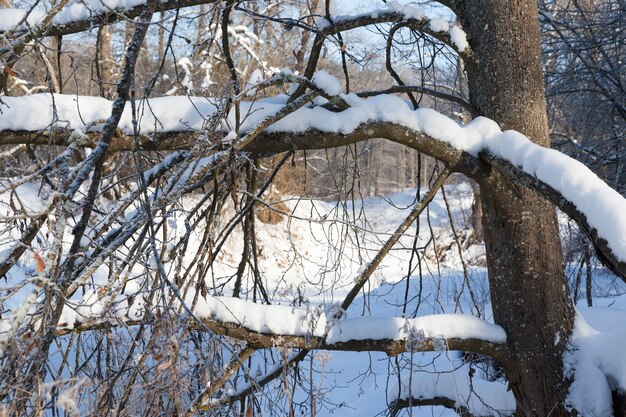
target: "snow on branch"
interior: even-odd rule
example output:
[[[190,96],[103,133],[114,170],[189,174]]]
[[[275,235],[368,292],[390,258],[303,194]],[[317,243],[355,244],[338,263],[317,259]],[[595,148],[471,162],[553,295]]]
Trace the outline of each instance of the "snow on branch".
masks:
[[[481,163],[485,162],[515,180],[523,183],[556,203],[588,231],[601,258],[614,273],[626,279],[626,200],[581,163],[557,151],[541,147],[517,131],[502,131],[494,121],[479,116],[465,126],[427,107],[413,110],[401,98],[391,95],[382,95],[366,99],[351,94],[340,96],[350,107],[338,113],[316,106],[302,107],[271,124],[266,122],[287,109],[288,96],[278,96],[255,102],[241,102],[241,112],[248,115],[241,124],[241,133],[267,126],[263,134],[246,144],[243,150],[250,152],[277,152],[296,149],[329,148],[377,137],[391,139],[429,154],[457,170],[475,178],[481,176]],[[50,143],[44,129],[51,125],[65,132],[58,143],[69,143],[69,132],[98,133],[110,109],[110,102],[101,98],[55,95],[58,120],[52,120],[52,103],[49,95],[39,94],[34,96],[4,98],[8,107],[2,106],[4,117],[0,118],[1,144]],[[188,147],[192,137],[189,132],[201,132],[208,117],[215,113],[218,103],[215,99],[195,97],[162,97],[149,100],[139,124],[144,149],[168,149],[162,144],[174,149]],[[132,118],[129,110],[125,110],[118,125],[122,135],[132,133]],[[132,149],[132,138],[113,138],[112,150]],[[222,125],[225,131],[235,123],[231,113]],[[171,137],[174,132],[183,132],[182,143]],[[84,144],[96,145],[96,134]],[[322,83],[326,89],[330,85],[327,79]]]
[[[390,2],[387,8],[353,16],[341,16],[334,18],[332,23],[325,19],[318,21],[318,25],[323,35],[330,35],[362,27],[376,24],[405,22],[407,27],[429,35],[452,48],[462,58],[467,61],[472,57],[472,52],[467,39],[466,33],[456,24],[442,19],[429,17],[424,10],[410,6],[403,6],[395,2]]]
[[[297,307],[259,304],[233,297],[208,297],[199,297],[193,312],[194,318],[187,317],[186,321],[190,326],[246,341],[252,348],[268,348],[277,346],[294,348],[353,351],[381,351],[393,355],[408,351],[463,350],[484,354],[504,360],[506,333],[502,328],[470,315],[458,314],[438,314],[410,319],[390,317],[361,317],[339,320],[335,320],[319,307]],[[144,315],[141,298],[137,297],[131,306],[121,302],[119,309],[105,307],[107,300],[98,298],[96,292],[72,308],[66,306],[60,321],[60,326],[57,333],[61,335],[76,331],[83,331],[149,322],[150,318]],[[189,296],[188,301],[193,300],[193,296]]]
[[[4,32],[17,29],[25,29],[29,26],[33,26],[41,22],[43,17],[43,13],[37,11],[31,10],[8,8],[0,9],[0,32]]]
[[[366,339],[377,340],[383,339],[396,340],[406,340],[418,350],[422,342],[432,339],[449,339],[453,338],[462,339],[479,339],[502,345],[506,340],[506,334],[500,326],[488,323],[474,316],[461,314],[438,314],[419,317],[412,319],[394,318],[361,317],[342,320],[331,326],[325,342],[332,344],[349,342],[353,340],[362,340]]]
[[[465,32],[456,24],[442,19],[429,17],[423,9],[400,5],[396,2],[389,2],[386,9],[378,10],[354,16],[337,16],[332,23],[324,19],[318,21],[317,28],[323,35],[331,35],[350,30],[360,27],[383,23],[404,22],[412,29],[425,33],[448,45],[464,59],[469,59],[472,54]],[[131,19],[139,15],[146,4],[146,0],[88,0],[84,1],[72,1],[60,10],[47,26],[42,24],[42,15],[38,13],[31,13],[28,22],[36,36],[60,36],[84,31],[99,25],[112,23],[124,19]],[[155,12],[164,11],[206,4],[215,3],[215,0],[160,0],[155,7]],[[20,22],[16,16],[25,16],[26,11],[16,11],[10,17],[10,22],[0,26],[0,30],[10,30],[25,31],[27,29],[17,26]],[[0,49],[0,54],[9,50],[14,46],[10,44]]]
[[[469,49],[469,45],[467,41],[467,35],[460,27],[443,19],[435,18],[428,18],[425,11],[422,9],[407,5],[401,5],[395,1],[387,3],[388,10],[404,15],[404,19],[424,20],[428,20],[429,29],[434,33],[448,35],[451,43],[457,51],[462,52]]]
[[[81,32],[102,24],[109,24],[121,20],[134,18],[140,15],[146,4],[146,0],[87,0],[83,1],[72,1],[55,16],[47,27],[40,27],[44,15],[37,12],[31,12],[27,22],[38,35],[45,36],[61,36]],[[216,0],[163,0],[158,2],[155,7],[155,12],[212,3]],[[0,31],[16,30],[21,31],[26,29],[16,25],[20,23],[16,16],[24,16],[27,11],[12,9],[6,10],[17,10],[13,12],[2,11],[0,17],[7,17],[8,21],[0,26]],[[0,51],[4,52],[8,47],[3,47]]]

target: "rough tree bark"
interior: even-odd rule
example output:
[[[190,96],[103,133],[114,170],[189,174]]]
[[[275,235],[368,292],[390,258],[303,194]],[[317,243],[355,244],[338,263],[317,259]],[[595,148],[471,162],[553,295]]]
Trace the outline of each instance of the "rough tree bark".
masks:
[[[516,416],[570,416],[564,405],[569,383],[563,376],[562,356],[573,327],[573,307],[569,297],[555,212],[552,205],[534,192],[517,185],[494,170],[480,182],[483,210],[483,220],[494,320],[507,331],[511,359],[506,371],[510,386],[517,401]],[[481,114],[498,122],[502,128],[519,130],[540,145],[549,146],[548,130],[540,53],[540,43],[536,1],[532,0],[468,0],[459,3],[459,17],[468,34],[476,65],[467,67],[471,103]]]

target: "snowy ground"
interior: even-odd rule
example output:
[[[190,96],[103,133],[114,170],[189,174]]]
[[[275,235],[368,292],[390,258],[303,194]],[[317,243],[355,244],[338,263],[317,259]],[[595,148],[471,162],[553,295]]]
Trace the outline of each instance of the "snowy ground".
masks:
[[[402,220],[415,200],[415,190],[352,202],[330,202],[282,198],[291,216],[284,216],[278,224],[258,223],[259,259],[264,283],[274,304],[316,306],[321,310],[332,311],[352,286],[357,273],[375,254],[382,243]],[[514,406],[512,397],[502,380],[495,380],[492,370],[481,371],[481,364],[468,365],[459,352],[406,353],[390,359],[383,353],[314,352],[315,370],[310,374],[316,391],[317,415],[386,415],[389,402],[397,398],[398,392],[430,396],[455,397],[458,404],[468,407],[477,415],[508,415]],[[440,192],[429,207],[428,216],[422,216],[416,247],[426,247],[420,273],[411,251],[416,230],[414,225],[393,249],[366,286],[367,293],[357,299],[346,313],[347,319],[362,317],[409,318],[442,313],[478,314],[485,320],[491,320],[483,248],[477,244],[463,247],[463,261],[468,269],[466,281],[458,249],[449,230],[449,217]],[[586,374],[571,401],[581,401],[577,396],[596,386],[596,401],[588,406],[592,415],[600,415],[610,403],[606,396],[607,374],[611,384],[623,384],[626,377],[622,352],[608,352],[603,347],[608,341],[620,347],[626,333],[626,299],[624,286],[599,269],[594,279],[595,307],[586,309],[579,301],[579,309],[589,325],[579,319],[577,329],[579,352],[572,355]],[[107,284],[108,268],[102,265],[93,275],[91,283],[72,297],[73,308],[67,308],[61,321],[65,327],[104,313],[130,317],[140,314],[143,269],[136,267],[116,305],[118,313],[110,313],[111,299],[99,298],[99,290]],[[230,296],[233,282],[226,282],[236,269],[241,251],[242,232],[237,229],[226,243],[215,267],[210,273],[211,282],[225,283],[221,291],[210,295]],[[462,234],[466,231],[472,200],[471,188],[463,184],[447,186],[447,192],[456,228]],[[0,195],[0,215],[10,215],[11,198],[23,202],[34,213],[46,206],[46,192],[31,184],[25,184],[11,197],[7,193]],[[38,274],[36,254],[27,254],[8,275],[4,291]],[[32,285],[26,285],[4,302],[4,308],[15,316],[25,314],[25,302],[32,290]],[[184,210],[173,215],[168,222],[173,241],[185,232]],[[413,409],[413,416],[454,416],[455,412],[439,407]],[[19,230],[0,229],[0,257],[19,234]],[[202,228],[196,228],[190,235],[190,248],[198,248],[202,238]],[[11,314],[5,314],[0,322],[0,335],[11,326]],[[182,207],[192,207],[201,197],[185,197]],[[45,239],[39,238],[34,244],[43,254],[47,248]],[[436,256],[432,247],[431,236],[445,251]],[[184,265],[193,263],[194,249],[185,253]],[[124,299],[133,292],[136,297],[133,305],[129,306]],[[303,400],[309,394],[299,391],[294,398]],[[307,374],[311,362],[307,361],[300,366]],[[232,212],[227,208],[224,212],[225,219]],[[467,279],[471,284],[472,294],[467,288]],[[378,329],[363,329],[373,334]],[[398,388],[399,373],[403,386]],[[166,262],[166,269],[174,267]]]

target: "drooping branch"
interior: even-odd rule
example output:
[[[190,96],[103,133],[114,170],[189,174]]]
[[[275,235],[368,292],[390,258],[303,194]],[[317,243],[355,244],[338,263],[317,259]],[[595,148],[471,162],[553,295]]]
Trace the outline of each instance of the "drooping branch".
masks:
[[[609,246],[607,241],[599,236],[597,229],[591,226],[587,217],[579,210],[575,204],[567,199],[558,191],[534,176],[530,175],[502,158],[499,158],[488,152],[480,152],[480,159],[484,161],[517,183],[537,191],[544,197],[550,201],[579,225],[591,241],[598,257],[602,263],[612,272],[626,282],[626,263],[618,258]]]

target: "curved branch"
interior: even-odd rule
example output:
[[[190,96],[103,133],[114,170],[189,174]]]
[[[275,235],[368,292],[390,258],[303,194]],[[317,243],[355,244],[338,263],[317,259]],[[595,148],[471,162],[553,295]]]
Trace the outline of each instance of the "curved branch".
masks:
[[[481,152],[478,158],[441,140],[416,130],[391,121],[381,121],[375,120],[365,121],[354,128],[348,123],[337,132],[325,132],[311,128],[302,132],[281,131],[277,129],[270,132],[263,129],[274,127],[273,122],[286,116],[286,112],[300,108],[311,97],[302,97],[256,125],[245,134],[237,144],[236,149],[241,151],[260,154],[271,154],[293,150],[324,149],[346,145],[374,138],[384,138],[407,146],[429,155],[443,162],[453,171],[460,172],[480,183],[486,176],[490,169],[495,169],[512,180],[537,192],[555,204],[577,222],[590,237],[601,261],[613,272],[626,281],[626,263],[617,256],[607,242],[598,236],[598,232],[580,210],[560,192],[522,169],[486,151]],[[161,150],[190,148],[196,141],[197,132],[180,132],[158,133],[138,136],[136,143],[133,137],[120,134],[112,138],[109,150]],[[49,138],[45,133],[19,132],[4,131],[0,137],[0,145],[13,144],[52,144],[69,145],[71,135],[68,131],[54,130]],[[80,146],[95,146],[100,135],[92,132],[80,139]],[[520,147],[527,139],[523,137],[509,139],[504,137],[495,141],[517,140]],[[296,115],[289,123],[296,122],[305,127],[308,119],[298,119]],[[425,128],[436,132],[439,128],[434,121]],[[345,121],[352,120],[349,112]],[[312,113],[319,119],[322,114]],[[484,149],[486,143],[478,144]],[[609,187],[605,185],[601,189]]]
[[[385,57],[385,66],[387,70],[392,77],[400,87],[404,87],[405,85],[398,73],[394,69],[391,61],[392,53],[392,46],[394,37],[396,32],[405,26],[401,23],[398,23],[391,28],[388,35],[386,42]],[[414,109],[418,108],[419,106],[418,102],[415,98],[410,90],[406,92],[412,104]]]
[[[301,133],[289,132],[262,132],[239,150],[262,154],[271,154],[293,150],[325,149],[347,145],[375,138],[384,138],[410,147],[442,161],[454,171],[463,173],[473,178],[482,176],[487,166],[466,152],[457,149],[446,143],[414,130],[391,122],[369,122],[361,125],[348,134],[310,130]],[[188,131],[186,132],[170,132],[142,134],[137,137],[128,136],[118,132],[109,146],[108,151],[115,152],[136,150],[151,151],[177,150],[190,149],[197,140],[198,132]],[[2,131],[0,137],[0,145],[17,144],[68,146],[73,141],[69,131],[55,128],[50,136],[49,131],[38,132],[20,131]],[[96,146],[101,135],[100,133],[86,133],[81,140],[81,146],[91,148]]]
[[[309,79],[312,77],[318,62],[324,41],[327,36],[339,34],[343,32],[371,25],[396,22],[397,24],[391,31],[395,31],[405,26],[413,30],[421,32],[430,36],[445,44],[457,53],[460,58],[470,67],[474,67],[473,54],[468,45],[462,49],[455,43],[449,31],[443,31],[433,30],[430,17],[426,16],[419,19],[413,18],[407,18],[404,14],[393,11],[386,12],[381,12],[338,18],[317,32],[305,71],[304,76]],[[299,86],[292,96],[295,98],[299,97],[305,90],[303,86]]]
[[[429,35],[448,45],[454,50],[465,60],[469,59],[473,56],[469,48],[460,51],[453,41],[448,31],[436,31],[430,28],[430,20],[427,16],[421,19],[407,18],[401,13],[390,11],[359,15],[351,17],[338,18],[331,24],[318,31],[320,37],[317,41],[321,41],[325,36],[333,35],[365,26],[403,21],[407,23],[407,27]],[[73,20],[69,18],[61,23],[55,23],[54,19],[50,25],[38,26],[27,32],[15,41],[0,48],[0,53],[5,53],[12,50],[16,42],[24,43],[22,37],[29,39],[48,36],[61,36],[81,32],[102,25],[114,23],[118,21],[132,19],[140,15],[145,4],[140,4],[133,7],[103,8],[89,12],[89,17]],[[159,12],[200,5],[214,3],[218,0],[163,0],[158,2],[154,11]]]
[[[248,152],[265,154],[290,150],[300,150],[323,149],[343,146],[375,138],[381,138],[405,145],[440,160],[454,171],[463,173],[471,177],[482,177],[488,167],[470,154],[420,132],[391,122],[376,122],[363,123],[349,133],[324,132],[313,129],[302,133],[292,132],[281,132],[263,133],[254,141],[249,144],[244,150]]]
[[[480,152],[480,159],[484,161],[515,182],[539,192],[544,197],[550,201],[579,225],[591,241],[599,259],[609,270],[626,282],[626,262],[619,260],[608,245],[606,240],[598,236],[597,230],[589,224],[587,217],[571,202],[564,197],[561,193],[552,187],[533,176],[516,167],[509,162],[495,156],[488,152]]]
[[[453,50],[465,61],[473,61],[473,54],[470,48],[459,49],[451,37],[449,31],[436,31],[431,28],[431,19],[426,16],[420,19],[410,18],[407,19],[404,14],[396,12],[381,12],[376,14],[372,13],[338,19],[333,23],[323,28],[321,32],[326,35],[330,35],[355,29],[361,27],[377,24],[399,22],[406,22],[406,26],[411,29],[424,33],[436,39],[450,47]]]

